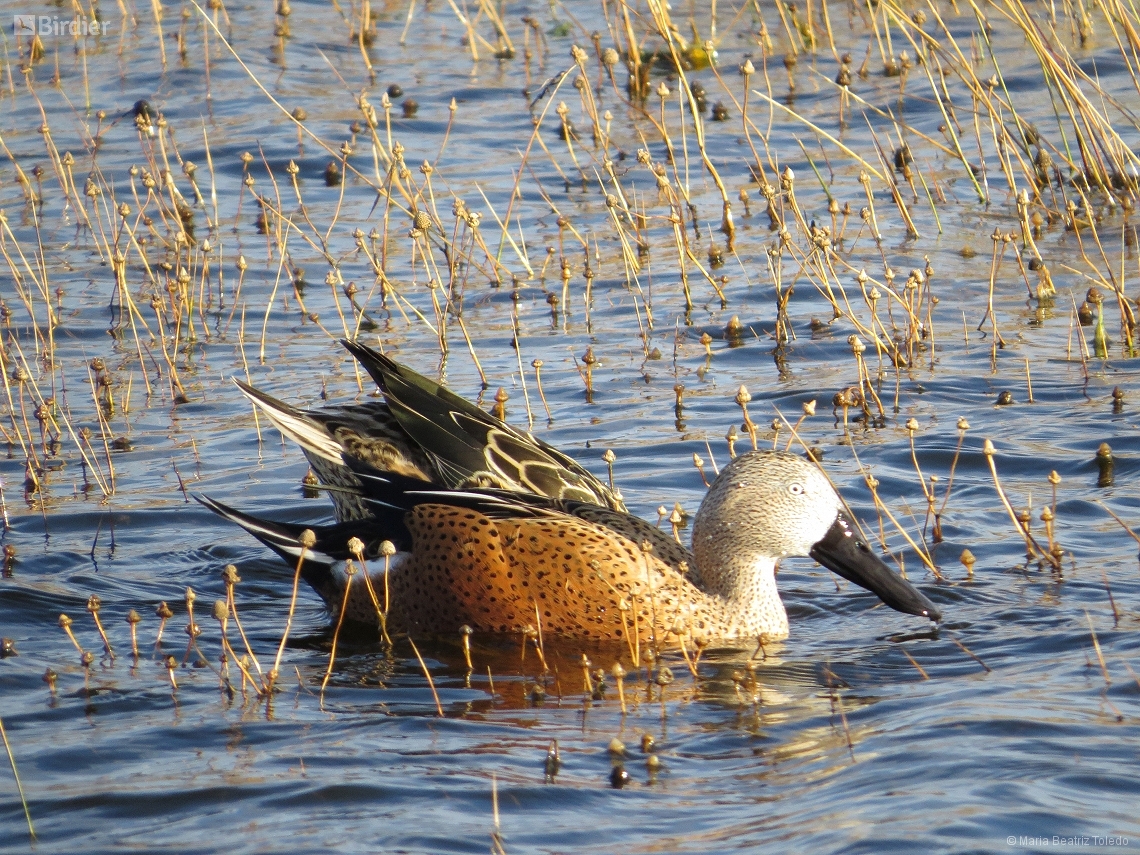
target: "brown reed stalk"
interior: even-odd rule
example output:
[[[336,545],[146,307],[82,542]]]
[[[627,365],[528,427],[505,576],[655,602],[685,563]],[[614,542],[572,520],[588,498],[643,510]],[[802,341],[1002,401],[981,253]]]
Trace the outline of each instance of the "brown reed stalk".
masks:
[[[925,681],[930,679],[928,674],[907,650],[900,648],[904,655]]]
[[[464,624],[460,629],[464,653],[468,676],[472,673],[473,669],[471,654],[470,638],[473,633],[472,628],[468,625]]]
[[[345,563],[344,571],[347,576],[344,593],[338,614],[330,649],[328,665],[321,684],[320,693],[322,700],[334,666],[339,634],[342,627],[350,596],[352,583],[357,570],[356,564],[350,560]],[[367,577],[367,570],[362,566]]]
[[[310,529],[304,529],[298,538],[300,549],[295,567],[286,624],[274,661],[273,667],[266,675],[263,691],[267,696],[271,695],[279,675],[280,664],[291,628],[297,601],[299,581],[306,551],[312,549],[316,543],[315,533]]]
[[[1012,507],[1001,485],[998,477],[994,460],[995,452],[994,443],[989,439],[985,439],[983,446],[983,453],[990,468],[997,492],[1019,535],[1023,537],[1032,556],[1045,560],[1058,570],[1061,568],[1060,556],[1047,552],[1042,548],[1028,529],[1019,519]]]
[[[624,679],[626,675],[626,671],[620,662],[616,662],[612,668],[611,673],[616,683],[619,697],[619,702],[622,715],[625,716],[627,712],[626,702],[624,688]]]
[[[424,674],[427,681],[433,697],[438,715],[441,719],[444,715],[439,697],[437,692],[430,672],[424,660],[410,635],[406,635],[407,639],[413,650]]]
[[[242,625],[236,604],[235,591],[236,585],[241,582],[236,565],[228,564],[222,569],[222,576],[226,589],[226,600],[229,612],[232,616],[237,627],[248,657],[261,677],[262,671],[259,661],[253,652],[247,636]]]
[[[65,614],[60,614],[58,620],[58,624],[65,632],[77,650],[81,655],[84,651],[78,642],[72,630],[72,619]]]
[[[139,658],[139,654],[137,636],[137,625],[142,621],[141,617],[135,609],[130,609],[125,617],[130,629],[132,652],[133,657],[137,664]]]
[[[15,781],[28,828],[30,841],[34,845],[37,838],[25,795],[16,765],[13,751],[1,718],[0,719],[0,738],[2,738],[9,762]]]
[[[1140,543],[1140,536],[1135,532],[1115,513],[1102,502],[1098,499],[1092,500],[1104,509],[1139,545]]]
[[[99,616],[101,608],[101,598],[93,594],[89,597],[86,607],[87,611],[91,614],[104,646],[105,654],[112,660],[116,659],[108,637]]]
[[[965,653],[982,667],[985,672],[989,673],[993,671],[982,659],[975,654],[963,643],[958,639],[952,635],[949,635],[950,640]]]
[[[1091,617],[1087,609],[1085,609],[1086,619],[1090,628],[1090,633],[1094,651],[1101,670],[1106,686],[1110,686],[1112,682],[1108,670]]]

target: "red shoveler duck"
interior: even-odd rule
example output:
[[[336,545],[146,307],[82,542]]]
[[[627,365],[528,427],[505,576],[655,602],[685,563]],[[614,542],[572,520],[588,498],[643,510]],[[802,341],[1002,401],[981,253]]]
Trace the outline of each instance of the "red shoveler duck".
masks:
[[[389,631],[447,634],[466,626],[480,632],[509,633],[540,623],[543,633],[592,640],[637,640],[666,646],[719,639],[781,639],[788,635],[787,615],[775,584],[778,561],[787,556],[811,557],[835,573],[872,592],[892,609],[938,621],[941,613],[917,588],[892,570],[857,536],[834,489],[816,465],[792,453],[755,451],[738,456],[719,473],[694,518],[691,551],[662,530],[625,512],[611,491],[571,459],[361,344],[345,343],[379,383],[394,429],[372,429],[367,409],[346,433],[345,408],[301,412],[274,401],[272,408],[287,426],[281,430],[335,470],[354,498],[353,516],[333,526],[307,526],[258,519],[206,498],[204,504],[249,531],[293,565],[303,556],[301,574],[335,612],[347,598],[345,620],[376,625],[381,607]],[[354,452],[353,436],[390,443],[401,461],[417,461],[411,474]],[[245,387],[258,404],[273,400]],[[346,572],[349,562],[368,575]]]

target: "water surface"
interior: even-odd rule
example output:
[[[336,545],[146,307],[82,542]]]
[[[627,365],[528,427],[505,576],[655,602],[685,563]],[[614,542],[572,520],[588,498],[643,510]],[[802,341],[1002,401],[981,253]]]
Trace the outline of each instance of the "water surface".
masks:
[[[612,86],[593,49],[616,41],[600,7],[505,7],[516,58],[471,57],[451,6],[417,4],[403,44],[407,6],[377,4],[370,74],[354,39],[361,10],[296,1],[286,23],[262,4],[226,5],[218,24],[250,71],[241,67],[192,4],[168,8],[159,27],[150,8],[103,8],[111,33],[95,40],[45,39],[46,56],[25,77],[20,44],[5,47],[0,202],[7,219],[0,293],[4,299],[7,457],[0,465],[14,559],[0,583],[0,629],[20,654],[0,661],[0,708],[42,852],[487,852],[657,852],[1116,851],[1138,846],[1137,543],[1106,511],[1138,524],[1135,360],[1126,351],[1114,295],[1102,287],[1109,348],[1104,358],[1074,313],[1097,278],[1120,277],[1126,296],[1136,293],[1133,223],[1120,201],[1089,193],[1103,248],[1055,218],[1034,237],[1058,291],[1052,301],[1032,298],[1013,240],[993,269],[991,232],[1019,230],[1016,206],[991,138],[979,132],[988,201],[982,205],[960,162],[927,142],[945,121],[918,66],[905,81],[884,76],[866,9],[830,9],[838,51],[874,57],[852,88],[870,107],[838,126],[837,60],[823,42],[786,71],[787,38],[774,7],[718,8],[719,72],[691,71],[730,120],[705,122],[708,152],[733,201],[737,236],[722,268],[710,267],[708,247],[725,248],[719,196],[676,98],[676,74],[655,68],[670,97],[629,105],[620,64]],[[538,698],[539,659],[519,638],[477,638],[469,676],[458,639],[418,639],[431,684],[410,645],[344,639],[322,696],[332,628],[315,595],[302,592],[273,701],[224,692],[214,671],[187,656],[185,588],[196,591],[201,650],[214,662],[221,649],[210,606],[223,595],[222,566],[239,566],[238,607],[252,647],[268,668],[284,628],[291,573],[267,551],[187,498],[192,491],[286,520],[327,520],[327,500],[301,498],[304,458],[252,415],[229,377],[243,377],[299,406],[356,400],[370,391],[335,340],[359,327],[362,338],[489,408],[499,387],[509,392],[508,417],[606,477],[603,449],[615,450],[614,479],[632,510],[652,520],[662,502],[695,511],[704,489],[691,455],[724,464],[726,431],[743,420],[733,396],[746,383],[763,445],[778,441],[769,424],[816,399],[816,415],[799,426],[857,513],[946,616],[940,629],[893,612],[806,560],[787,562],[779,575],[793,634],[751,664],[753,645],[707,650],[694,677],[675,653],[666,687],[631,674],[623,714],[612,677],[600,701],[584,692],[580,656],[606,671],[627,652],[544,638],[550,669]],[[837,274],[862,324],[872,317],[855,279],[861,268],[882,288],[930,265],[928,335],[904,369],[866,353],[884,413],[831,412],[834,394],[859,382],[850,314],[838,319],[801,264],[809,243],[797,229],[778,262],[792,339],[778,342],[769,224],[739,110],[746,56],[760,69],[751,81],[877,165],[875,140],[891,155],[900,133],[881,111],[894,111],[937,208],[901,184],[920,235],[910,236],[882,181],[871,181],[879,243],[857,212],[868,203],[853,158],[754,95],[749,110],[780,168],[792,167],[804,220],[831,225],[826,190],[850,209]],[[1062,135],[1025,40],[991,7],[993,47],[1016,108],[1057,146]],[[942,496],[967,418],[932,574],[875,505],[858,465],[875,474],[879,496],[915,540],[923,539],[926,508],[905,424],[913,418],[917,462]],[[381,112],[379,140],[404,146],[404,186],[435,222],[431,264],[414,248],[406,194],[387,207],[388,166],[361,128],[360,93]],[[988,437],[1009,500],[1034,516],[1055,502],[1060,567],[1030,559],[996,492],[983,444]],[[688,309],[669,210],[638,150],[662,165],[668,150],[653,116],[676,151],[667,177],[691,195]],[[1113,96],[1135,94],[1103,17],[1084,45],[1060,22],[1065,45]],[[40,441],[34,405],[52,395],[70,418],[42,490],[24,494],[28,437]],[[573,72],[562,82],[532,143],[544,83],[556,86],[576,44],[588,48],[587,79],[609,121],[610,148],[595,147]],[[632,209],[645,212],[648,255],[633,276],[607,204],[606,154]],[[10,772],[0,774],[0,849],[28,851],[27,826]],[[148,201],[144,178],[167,168],[194,219],[193,247],[173,241],[170,192]],[[453,283],[442,359],[430,279]],[[321,175],[346,140],[359,175],[327,187]],[[98,357],[110,372],[115,410],[95,405],[89,364]],[[142,97],[166,120],[157,137],[140,136],[129,109]],[[1037,211],[1061,213],[1076,191],[1069,183],[1042,189]],[[451,212],[456,198],[479,215],[485,254]],[[254,190],[291,221],[259,234]],[[85,604],[97,594],[116,657],[106,656]],[[558,134],[557,101],[565,101],[579,137],[573,155]],[[946,83],[969,141],[972,103],[959,81]],[[979,22],[944,6],[948,28],[966,44]],[[905,311],[881,295],[877,315],[905,336]],[[56,620],[64,612],[94,660],[88,670]],[[111,245],[122,248],[133,315],[116,283]],[[444,234],[463,252],[453,281],[439,248]],[[386,296],[353,230],[373,256],[385,251]],[[579,370],[588,345],[598,357],[589,397]],[[136,662],[124,616],[133,607],[142,615]],[[125,203],[142,253],[127,240],[113,206]],[[42,205],[27,205],[16,166],[40,189]],[[159,601],[175,611],[156,650]],[[1111,477],[1094,460],[1101,442],[1115,455]],[[320,147],[285,114],[301,107]],[[66,194],[63,152],[72,152],[75,194]],[[1001,349],[986,315],[991,278]],[[562,766],[552,778],[543,765],[556,741]],[[661,764],[652,771],[640,740],[648,733]],[[734,314],[747,328],[738,341],[722,332]],[[45,293],[59,313],[49,346]],[[530,363],[540,358],[548,420]],[[179,160],[195,163],[201,204]],[[610,785],[618,761],[630,775],[624,789]],[[382,95],[395,83],[390,135]],[[366,323],[343,295],[353,281]],[[970,577],[958,558],[967,547],[977,559]],[[979,46],[978,78],[996,68]],[[695,265],[701,262],[725,294],[723,302]],[[185,266],[194,287],[168,288]],[[172,689],[163,656],[179,660]],[[689,9],[673,11],[687,34]]]

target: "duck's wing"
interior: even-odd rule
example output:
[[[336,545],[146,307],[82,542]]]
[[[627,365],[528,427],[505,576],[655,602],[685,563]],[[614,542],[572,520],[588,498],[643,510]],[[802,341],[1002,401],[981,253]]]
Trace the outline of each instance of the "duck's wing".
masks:
[[[522,491],[568,501],[582,501],[624,511],[622,500],[577,462],[546,443],[499,420],[444,387],[360,343],[344,340],[343,344],[377,382],[395,419],[432,461],[442,483],[452,488],[489,487]]]
[[[370,514],[357,496],[358,481],[343,461],[346,454],[369,462],[372,466],[426,481],[433,480],[433,465],[417,444],[409,441],[384,401],[375,400],[349,406],[337,406],[307,410],[293,407],[235,378],[234,382],[254,405],[283,435],[299,444],[320,485],[328,489],[338,521],[362,519]]]
[[[427,481],[433,480],[431,463],[416,443],[411,442],[385,402],[377,400],[352,405],[303,410],[291,406],[235,378],[234,383],[283,435],[300,445],[311,463],[315,458],[337,466],[344,466],[343,454],[348,454],[376,468]]]

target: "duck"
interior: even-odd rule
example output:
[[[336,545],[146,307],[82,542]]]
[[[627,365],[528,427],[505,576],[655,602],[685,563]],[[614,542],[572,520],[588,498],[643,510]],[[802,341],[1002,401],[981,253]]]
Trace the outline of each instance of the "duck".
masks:
[[[787,557],[808,557],[874,595],[892,609],[939,623],[942,613],[916,586],[889,567],[861,538],[831,482],[817,464],[791,452],[755,450],[736,456],[715,478],[693,519],[691,546],[623,509],[619,497],[571,458],[492,417],[455,394],[361,344],[344,344],[377,381],[403,451],[400,460],[421,460],[410,474],[356,453],[347,437],[389,435],[367,424],[367,410],[353,412],[363,419],[347,432],[344,411],[299,411],[277,402],[271,407],[295,435],[304,426],[302,447],[335,469],[354,502],[354,514],[330,525],[312,526],[263,519],[204,496],[197,499],[274,550],[312,587],[339,620],[411,634],[445,635],[466,629],[499,635],[536,628],[545,634],[587,641],[683,646],[737,639],[776,641],[789,636],[788,617],[776,584],[778,564]],[[538,479],[526,465],[536,454]],[[480,437],[490,437],[495,447],[480,446]],[[504,449],[520,451],[521,460],[512,458]]]
[[[264,520],[203,496],[200,502],[248,531],[293,565],[333,611],[353,623],[376,625],[380,618],[391,631],[445,635],[467,627],[481,633],[515,633],[537,625],[544,633],[584,640],[696,646],[720,639],[781,640],[789,635],[788,617],[776,585],[777,566],[784,557],[810,557],[838,575],[866,589],[895,610],[940,622],[940,611],[921,591],[886,565],[857,534],[829,480],[813,463],[786,451],[753,451],[735,457],[718,475],[694,517],[691,550],[655,526],[631,514],[597,505],[490,488],[454,490],[375,470],[349,458],[373,517],[329,526],[313,526]],[[361,569],[368,581],[352,583]],[[378,602],[390,604],[381,615]]]

